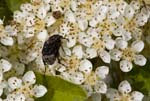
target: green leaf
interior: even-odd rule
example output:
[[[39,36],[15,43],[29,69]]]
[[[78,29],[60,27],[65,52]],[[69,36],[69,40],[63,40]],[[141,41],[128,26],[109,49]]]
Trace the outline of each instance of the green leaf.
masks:
[[[5,0],[9,9],[13,12],[16,10],[19,10],[20,9],[20,5],[24,3],[31,1],[29,0]]]
[[[0,0],[0,19],[4,20],[4,24],[8,23],[8,21],[12,19],[12,13],[7,6],[5,1],[4,0]]]
[[[147,59],[147,63],[144,67],[140,67],[136,66],[134,68],[129,74],[128,72],[128,78],[131,82],[132,86],[134,90],[138,90],[145,94],[145,95],[149,95],[150,91],[150,77],[149,73],[150,69],[150,59]]]
[[[36,101],[85,101],[85,100],[87,97],[85,91],[78,85],[73,84],[62,79],[58,77],[54,76],[45,76],[38,73],[36,73],[37,81],[38,84],[42,84],[46,86],[48,90],[48,91],[45,96],[40,98],[36,99]]]

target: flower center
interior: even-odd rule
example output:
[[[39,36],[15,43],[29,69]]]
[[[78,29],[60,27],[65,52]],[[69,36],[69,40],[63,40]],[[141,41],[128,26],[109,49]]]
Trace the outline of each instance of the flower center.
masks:
[[[123,59],[125,59],[129,61],[133,61],[135,55],[134,51],[130,48],[127,48],[123,50],[123,54],[122,55]]]

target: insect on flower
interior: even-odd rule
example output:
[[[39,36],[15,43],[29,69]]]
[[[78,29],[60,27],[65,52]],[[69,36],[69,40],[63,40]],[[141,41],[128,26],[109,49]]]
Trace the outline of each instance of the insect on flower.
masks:
[[[61,46],[61,39],[62,39],[64,38],[60,35],[52,35],[54,36],[50,36],[49,38],[44,44],[42,51],[42,58],[45,65],[47,64],[51,65],[54,64],[55,60],[58,58],[59,54],[59,49]]]
[[[55,19],[57,19],[61,18],[62,14],[60,11],[54,11],[52,14]]]

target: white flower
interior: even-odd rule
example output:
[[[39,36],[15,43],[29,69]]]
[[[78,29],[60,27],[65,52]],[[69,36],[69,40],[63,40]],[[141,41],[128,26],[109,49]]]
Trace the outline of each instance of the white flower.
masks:
[[[148,16],[142,12],[140,13],[139,13],[135,16],[134,20],[135,18],[135,23],[139,26],[143,26],[148,20]]]
[[[110,50],[111,59],[116,60],[114,61],[119,61],[120,60],[122,56],[122,52],[120,50],[116,49],[111,49],[113,50]]]
[[[142,29],[134,27],[133,29],[132,27],[132,36],[136,41],[140,41],[143,33],[142,30]]]
[[[18,77],[12,77],[8,79],[8,83],[9,87],[13,90],[22,86],[22,80],[17,78]]]
[[[128,40],[132,39],[131,33],[128,31],[124,30],[122,34],[122,38],[127,41],[130,41]]]
[[[97,55],[97,51],[93,48],[87,48],[85,52],[86,58],[90,58],[91,59],[96,57]]]
[[[87,32],[88,35],[93,37],[100,38],[101,37],[99,33],[100,33],[100,30],[98,28],[88,27]]]
[[[140,40],[138,41],[136,41],[132,42],[131,47],[132,47],[134,51],[139,53],[140,52],[144,49],[144,42]]]
[[[95,71],[95,73],[99,78],[104,79],[105,79],[109,72],[109,68],[106,66],[99,66],[101,67],[97,67]]]
[[[24,33],[24,37],[27,38],[33,37],[35,33],[35,31],[34,27],[26,27],[28,26],[24,27],[23,31]]]
[[[34,25],[35,23],[35,19],[34,21],[35,17],[33,14],[28,14],[25,18],[25,26],[29,26],[29,27]]]
[[[90,26],[92,27],[96,27],[97,23],[98,25],[98,20],[97,22],[96,18],[93,18],[89,23]]]
[[[21,23],[26,15],[27,14],[22,13],[24,12],[19,11],[15,11],[13,14],[13,17],[14,21],[19,22],[17,23]]]
[[[140,9],[140,2],[138,1],[132,0],[134,1],[131,1],[130,5],[134,10],[135,11]]]
[[[108,99],[109,98],[111,101],[120,100],[121,100],[118,90],[111,88],[110,87],[107,91],[106,95]]]
[[[88,25],[88,21],[84,19],[81,19],[77,20],[79,27],[81,30],[81,31],[85,31],[87,29]]]
[[[119,92],[123,93],[121,94],[126,94],[131,92],[131,86],[128,81],[125,80],[120,83],[118,88]]]
[[[3,45],[10,46],[12,46],[14,43],[14,41],[12,37],[9,37],[8,36],[1,38],[0,41]]]
[[[64,17],[65,21],[68,21],[74,23],[76,22],[76,19],[74,13],[70,10],[69,10],[65,12],[65,19]]]
[[[69,36],[70,30],[70,26],[69,28],[67,21],[66,23],[62,23],[60,26],[60,32],[64,35],[69,35],[66,37],[74,37],[70,35]],[[69,40],[69,39],[68,38],[68,40]]]
[[[123,72],[127,72],[131,71],[131,70],[133,66],[131,62],[127,60],[124,60],[120,61],[120,68]]]
[[[108,7],[104,6],[100,6],[95,15],[93,18],[96,22],[96,24],[97,26],[97,23],[101,23],[106,17],[106,13],[108,12]],[[93,26],[91,27],[95,27],[94,26],[96,25]]]
[[[28,52],[27,56],[25,58],[27,62],[31,62],[32,61],[38,56],[38,52],[34,50],[30,50],[30,52]]]
[[[33,89],[34,95],[36,97],[40,97],[44,96],[47,91],[47,89],[42,85],[35,85]]]
[[[117,19],[118,18],[120,14],[119,11],[115,10],[117,9],[112,9],[112,10],[108,12],[108,18],[111,20]]]
[[[145,65],[147,60],[146,59],[143,55],[136,55],[134,61],[135,64],[140,66],[144,66]]]
[[[116,40],[116,44],[115,44],[117,48],[121,49],[125,49],[128,45],[128,42],[122,39],[123,38],[119,38],[117,39]]]
[[[33,7],[30,3],[23,3],[25,4],[22,4],[21,3],[20,8],[22,11],[27,13],[32,11]]]
[[[56,70],[60,72],[61,72],[61,73],[66,71],[66,67],[60,64],[54,68],[56,69]]]
[[[53,4],[55,5],[51,6],[51,10],[54,11],[61,11],[59,12],[63,13],[63,9],[58,5],[60,4]],[[57,1],[60,2],[60,0]]]
[[[92,38],[88,36],[85,32],[81,32],[79,33],[79,37],[78,41],[82,44],[87,47],[90,47],[91,46],[93,42]]]
[[[26,99],[24,95],[25,94],[18,93],[20,94],[16,94],[15,97],[15,101],[25,101]]]
[[[107,51],[103,50],[104,51],[100,51],[99,54],[99,55],[104,62],[106,63],[110,63],[111,59],[111,57],[109,53]]]
[[[5,27],[5,32],[10,36],[16,36],[17,34],[17,30],[14,26],[8,25],[6,26]]]
[[[8,94],[6,100],[7,101],[14,101],[15,97],[15,94]]]
[[[79,72],[75,72],[70,75],[71,77],[70,76],[71,82],[72,82],[76,84],[81,84],[85,81],[85,77],[84,77],[83,73]]]
[[[44,6],[41,6],[41,7],[37,9],[36,16],[41,19],[44,19],[46,17],[47,11]]]
[[[79,65],[79,71],[81,71],[87,74],[89,74],[92,70],[93,67],[91,62],[89,60],[85,59],[81,61]]]
[[[77,58],[81,59],[82,58],[83,58],[84,53],[81,45],[77,45],[73,48],[72,53],[77,56]]]
[[[100,93],[105,94],[107,91],[107,84],[106,86],[105,82],[101,81],[97,81],[96,86],[95,84],[94,89],[96,93]]]
[[[24,80],[22,81],[28,84],[34,84],[36,82],[36,78],[34,72],[33,71],[29,71],[25,73],[22,79]]]
[[[77,9],[77,5],[78,5],[76,0],[71,0],[71,5],[70,6],[73,11],[76,11]]]
[[[117,101],[115,100],[120,101],[124,100],[129,101],[142,101],[142,100],[144,96],[141,92],[137,91],[135,91],[131,92],[131,86],[127,80],[122,81],[119,85],[118,90],[110,88],[109,90],[108,88],[106,95],[108,99],[109,97],[110,101]]]
[[[121,30],[121,26],[127,24],[127,23],[124,16],[122,15],[118,16],[118,17],[115,21],[114,19],[114,23],[116,23],[119,27],[120,25],[120,32]],[[123,28],[122,27],[122,29],[123,29]]]
[[[114,28],[114,30],[112,30],[113,35],[115,35],[115,36],[121,36],[124,33],[124,29],[122,27],[116,27],[116,28]],[[121,21],[118,21],[119,24],[122,24],[121,20],[122,21],[122,19],[120,19]],[[121,17],[120,17],[121,18]],[[119,19],[118,20],[119,20]],[[117,21],[116,21],[117,22]]]
[[[113,39],[109,38],[104,38],[103,40],[105,44],[105,47],[109,50],[113,49],[115,44],[115,41]]]
[[[13,68],[16,70],[17,74],[22,75],[23,75],[23,74],[25,70],[25,65],[22,63],[16,62],[13,64]]]
[[[141,92],[137,91],[133,91],[131,94],[131,99],[134,101],[143,101],[141,100],[145,97],[144,96]]]
[[[47,30],[43,29],[45,30],[43,30],[37,34],[37,38],[41,41],[45,42],[46,38],[48,37],[48,33]]]
[[[127,5],[124,12],[124,16],[130,20],[133,18],[135,12],[133,8],[129,5]]]
[[[71,50],[67,47],[62,47],[59,49],[60,57],[65,58],[67,56],[71,56]],[[76,55],[78,56],[77,53]],[[79,54],[81,54],[80,52]],[[79,57],[80,57],[80,56],[79,55]]]
[[[119,0],[119,4],[117,8],[121,13],[122,14],[124,14],[125,10],[127,6],[127,3],[126,2],[121,0],[120,2]]]
[[[93,10],[96,10],[102,5],[103,1],[97,1],[92,5],[91,5]]]
[[[48,13],[44,20],[47,27],[49,27],[55,23],[56,21],[56,20],[52,15],[51,13]]]
[[[1,59],[0,62],[0,67],[1,67],[3,72],[6,72],[10,70],[12,66],[12,64],[8,61],[4,59]]]

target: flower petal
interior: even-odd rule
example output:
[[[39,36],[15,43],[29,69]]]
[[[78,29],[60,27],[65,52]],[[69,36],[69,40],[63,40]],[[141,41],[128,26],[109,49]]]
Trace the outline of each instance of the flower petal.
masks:
[[[118,90],[111,88],[110,87],[107,91],[106,95],[108,99],[109,97],[110,101],[116,101],[114,100],[118,101],[121,100]]]
[[[125,49],[128,45],[127,41],[124,40],[120,38],[119,38],[117,39],[116,40],[116,44],[115,44],[117,48],[121,49]]]
[[[85,81],[85,77],[84,77],[83,73],[79,72],[74,72],[71,76],[71,82],[75,83],[76,84],[81,84]]]
[[[8,83],[9,87],[13,90],[22,86],[22,80],[17,78],[18,77],[12,77],[8,79]]]
[[[8,71],[12,68],[12,64],[8,61],[4,59],[1,59],[0,62],[0,67],[1,67],[3,72],[7,72]]]
[[[99,66],[101,67],[97,67],[95,71],[95,73],[99,78],[104,79],[105,79],[109,72],[109,68],[106,66]]]
[[[25,101],[26,99],[24,95],[20,93],[18,94],[16,94],[15,97],[15,101]]]
[[[111,58],[110,54],[106,51],[100,51],[99,54],[102,60],[106,63],[110,63],[111,59]]]
[[[105,47],[109,50],[110,50],[114,48],[115,42],[113,39],[109,38],[104,38],[103,41],[104,39]]]
[[[144,42],[140,40],[138,41],[134,41],[131,46],[134,50],[136,52],[141,52],[144,48]]]
[[[42,85],[35,85],[33,89],[34,95],[36,97],[40,97],[44,96],[47,91],[47,89]]]
[[[38,37],[39,41],[41,41],[45,42],[47,37],[48,37],[48,33],[46,29],[43,30],[37,34],[37,39]]]
[[[119,92],[123,93],[121,94],[126,94],[131,92],[131,87],[130,83],[126,80],[125,80],[120,83],[118,88]]]
[[[133,67],[132,63],[127,60],[124,60],[120,61],[120,68],[123,72],[127,72],[131,71],[132,67]]]
[[[89,60],[85,59],[81,61],[79,65],[79,71],[81,71],[87,74],[89,74],[92,70],[93,67],[91,62]]]
[[[140,66],[144,66],[145,65],[147,60],[146,59],[143,55],[136,55],[134,61],[135,64]]]
[[[106,86],[105,82],[101,81],[98,81],[94,87],[94,89],[96,93],[100,93],[105,94],[107,91],[107,84]]]
[[[137,91],[133,91],[131,94],[131,97],[132,101],[143,101],[141,100],[145,97],[144,96],[141,92]]]
[[[77,45],[73,48],[72,53],[77,56],[77,58],[81,59],[82,57],[83,59],[83,53],[84,55],[83,50],[81,45]]]
[[[12,46],[14,42],[14,41],[12,37],[6,37],[8,36],[1,38],[0,41],[3,45],[10,46]]]
[[[33,71],[29,71],[25,73],[22,79],[23,79],[23,82],[29,84],[34,84],[36,82],[36,78],[34,72]]]
[[[113,50],[110,50],[111,59],[116,60],[114,61],[119,61],[120,60],[122,56],[122,52],[120,50],[116,49],[111,49]]]
[[[91,59],[96,57],[97,55],[97,51],[93,48],[87,48],[85,53],[86,57],[86,58],[90,58]]]

